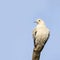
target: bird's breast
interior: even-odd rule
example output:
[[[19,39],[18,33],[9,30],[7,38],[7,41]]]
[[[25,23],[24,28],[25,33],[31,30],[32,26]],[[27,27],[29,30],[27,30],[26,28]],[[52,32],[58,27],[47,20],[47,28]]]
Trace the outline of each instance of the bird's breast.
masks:
[[[48,36],[48,32],[49,33],[47,29],[40,29],[36,31],[38,32],[37,33],[36,36],[37,40],[46,40]]]

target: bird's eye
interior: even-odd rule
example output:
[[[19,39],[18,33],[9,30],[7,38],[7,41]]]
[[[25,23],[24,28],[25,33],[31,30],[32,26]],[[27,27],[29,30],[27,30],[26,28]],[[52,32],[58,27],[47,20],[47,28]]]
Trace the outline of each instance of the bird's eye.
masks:
[[[40,23],[40,20],[39,21]]]

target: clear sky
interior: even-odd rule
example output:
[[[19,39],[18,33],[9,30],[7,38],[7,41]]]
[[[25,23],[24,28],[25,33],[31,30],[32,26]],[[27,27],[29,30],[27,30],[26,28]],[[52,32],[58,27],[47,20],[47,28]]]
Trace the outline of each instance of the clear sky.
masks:
[[[32,31],[35,26],[35,24],[33,23],[36,19],[40,18],[44,20],[47,26],[50,30],[50,37],[41,54],[41,60],[60,60],[60,0],[0,0],[0,60],[32,60],[33,43],[32,35]]]

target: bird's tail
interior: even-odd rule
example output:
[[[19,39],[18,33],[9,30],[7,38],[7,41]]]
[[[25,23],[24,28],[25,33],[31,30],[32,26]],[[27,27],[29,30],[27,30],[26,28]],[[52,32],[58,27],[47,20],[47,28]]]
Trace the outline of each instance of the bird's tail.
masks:
[[[33,50],[32,60],[39,60],[40,58],[40,51],[35,50],[37,51]]]

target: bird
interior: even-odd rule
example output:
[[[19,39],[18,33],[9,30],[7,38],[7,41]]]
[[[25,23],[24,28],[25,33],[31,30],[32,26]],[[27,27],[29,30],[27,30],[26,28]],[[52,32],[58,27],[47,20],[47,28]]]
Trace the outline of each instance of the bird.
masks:
[[[47,42],[50,35],[50,31],[47,27],[45,23],[42,19],[38,19],[34,22],[37,24],[35,28],[33,29],[32,34],[34,43],[34,47],[33,51],[32,60],[39,60],[40,58],[41,51],[42,51],[46,43]]]

